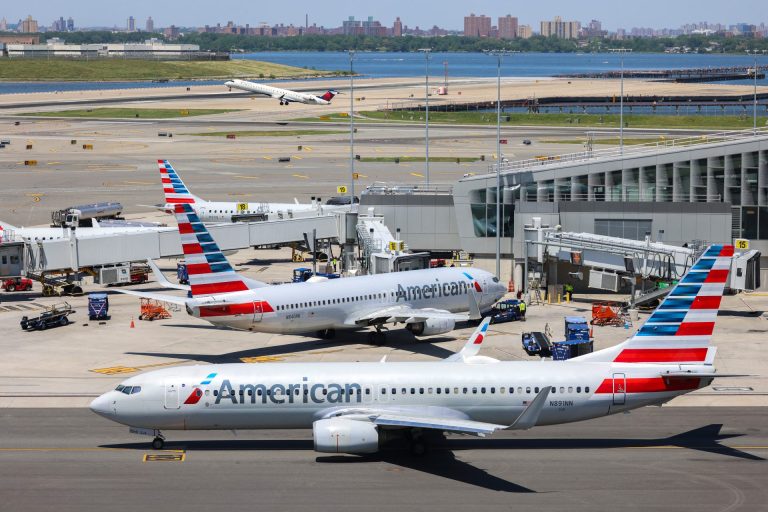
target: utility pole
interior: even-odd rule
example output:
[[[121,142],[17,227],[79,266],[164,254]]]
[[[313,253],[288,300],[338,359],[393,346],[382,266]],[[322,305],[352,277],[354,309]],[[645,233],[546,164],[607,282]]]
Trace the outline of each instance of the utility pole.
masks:
[[[354,181],[355,169],[354,138],[354,78],[353,63],[355,55],[355,50],[348,50],[350,65],[350,111],[349,115],[350,121],[350,199],[350,205],[354,205],[355,189]]]
[[[621,72],[620,105],[620,153],[623,154],[624,144],[624,126],[623,115],[624,93],[624,55],[627,53],[632,51],[631,49],[621,48],[617,48],[608,50],[612,53],[618,53],[621,55],[620,59],[621,65]]]
[[[425,134],[425,146],[426,150],[425,167],[425,175],[426,185],[429,185],[430,181],[429,143],[429,64],[431,48],[424,48],[417,50],[425,53]]]

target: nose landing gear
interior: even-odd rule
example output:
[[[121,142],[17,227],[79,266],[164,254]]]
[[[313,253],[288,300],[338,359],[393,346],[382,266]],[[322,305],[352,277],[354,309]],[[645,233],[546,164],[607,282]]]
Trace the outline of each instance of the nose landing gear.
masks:
[[[164,446],[165,440],[164,436],[162,436],[162,434],[158,432],[157,436],[152,441],[151,445],[154,450],[162,450]]]

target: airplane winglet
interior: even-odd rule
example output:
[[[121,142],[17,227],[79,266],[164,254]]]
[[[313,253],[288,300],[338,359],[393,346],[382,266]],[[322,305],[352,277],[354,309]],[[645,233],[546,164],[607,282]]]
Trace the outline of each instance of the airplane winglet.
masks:
[[[526,430],[531,428],[536,425],[551,390],[551,386],[545,386],[529,404],[511,426],[506,429],[509,430]]]
[[[491,318],[487,316],[475,330],[461,350],[445,359],[443,360],[446,362],[464,362],[469,358],[477,355],[486,336]]]
[[[470,290],[468,294],[469,307],[468,312],[469,310],[469,318],[472,320],[478,320],[482,318],[482,315],[480,311],[478,302],[474,291]]]

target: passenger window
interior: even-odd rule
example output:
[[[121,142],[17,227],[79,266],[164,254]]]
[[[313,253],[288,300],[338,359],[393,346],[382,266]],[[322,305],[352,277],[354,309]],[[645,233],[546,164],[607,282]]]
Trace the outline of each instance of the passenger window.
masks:
[[[573,393],[573,388],[574,387],[570,386],[568,388],[568,393]]]
[[[534,390],[535,393],[538,394],[540,390],[539,391],[539,387],[535,387]]]
[[[505,387],[501,387],[500,390],[500,394],[505,394]]]
[[[475,394],[477,394],[477,388],[475,387],[472,388],[472,393]]]
[[[565,392],[565,388],[561,386],[560,388],[560,392],[561,394]]]
[[[386,394],[386,388],[381,388],[381,394],[384,395]]]
[[[411,388],[411,393],[412,395],[416,393],[416,392],[415,388]]]
[[[468,392],[468,388],[464,387],[463,390],[463,394],[467,394]]]
[[[405,388],[401,388],[401,393],[402,395],[406,395],[407,393],[407,389]]]
[[[424,388],[419,388],[419,394],[422,394],[423,396],[424,392]]]
[[[585,387],[585,393],[589,393],[590,392],[590,388],[589,387]]]
[[[365,390],[365,394],[370,396],[371,392],[370,388],[366,388]]]
[[[518,394],[522,394],[522,387],[518,387],[517,390],[517,392]]]
[[[442,388],[436,388],[436,392],[437,394],[441,394],[442,392]],[[431,394],[431,389],[433,388],[430,388],[430,392]]]
[[[526,394],[530,394],[531,393],[531,389],[530,387],[526,387]]]
[[[396,395],[396,388],[392,388],[391,391],[391,393],[392,395]]]
[[[214,396],[218,396],[218,390],[214,390],[213,393]],[[261,393],[261,391],[259,391],[259,396]]]
[[[446,387],[445,390],[445,394],[449,394],[450,390],[451,389]]]
[[[495,387],[491,387],[490,390],[491,394],[495,394]]]
[[[433,388],[428,388],[428,394],[432,394],[433,392]]]
[[[486,388],[484,387],[481,388],[481,393],[484,394],[486,393]]]
[[[459,394],[459,388],[454,388],[454,394]]]

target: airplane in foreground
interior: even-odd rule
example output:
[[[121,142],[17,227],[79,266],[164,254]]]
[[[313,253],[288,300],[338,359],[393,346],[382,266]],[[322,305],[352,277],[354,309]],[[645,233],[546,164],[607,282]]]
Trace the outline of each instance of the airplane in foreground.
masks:
[[[296,200],[292,203],[278,203],[260,202],[256,203],[242,202],[217,202],[205,200],[191,193],[178,174],[168,160],[157,160],[166,200],[165,204],[151,206],[161,211],[174,214],[174,205],[182,203],[191,205],[194,211],[204,223],[227,223],[251,220],[263,220],[264,216],[281,214],[288,215],[295,213],[315,212],[319,214],[324,214],[344,210],[349,210],[349,205],[335,206],[322,205],[318,202],[306,203],[300,203]]]
[[[716,373],[713,365],[716,348],[709,345],[734,251],[733,245],[711,245],[638,331],[622,344],[565,361],[500,361],[477,354],[488,332],[489,318],[484,320],[459,352],[440,362],[381,362],[226,364],[167,368],[131,377],[90,403],[91,410],[108,419],[129,426],[134,433],[153,436],[153,447],[160,450],[164,445],[163,430],[312,429],[316,452],[359,454],[375,453],[387,439],[400,434],[411,440],[414,453],[424,453],[423,432],[434,431],[485,436],[502,429],[513,430],[587,420],[651,405],[660,405],[680,395],[708,386],[715,378],[731,376]]]
[[[416,336],[446,333],[454,329],[455,322],[481,318],[508,290],[495,276],[483,270],[456,268],[439,268],[338,279],[315,277],[304,283],[292,283],[272,286],[237,275],[194,209],[191,195],[182,183],[169,177],[170,183],[164,183],[166,201],[173,204],[190,282],[189,291],[191,298],[133,290],[120,290],[120,292],[183,305],[189,314],[216,325],[251,331],[278,333],[303,333],[317,331],[321,337],[332,338],[337,329],[357,329],[372,326],[377,330],[369,334],[373,343],[384,343],[384,325],[401,323]],[[171,283],[157,271],[159,284],[169,288],[181,288]]]
[[[224,83],[230,90],[234,88],[248,92],[272,97],[279,100],[281,105],[287,105],[291,102],[295,102],[307,104],[329,105],[331,101],[339,92],[335,90],[329,90],[321,96],[294,91],[248,81],[234,79]]]

